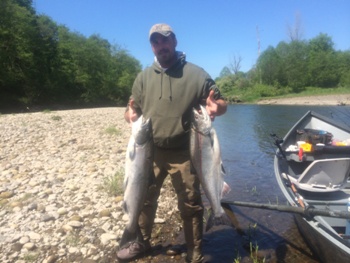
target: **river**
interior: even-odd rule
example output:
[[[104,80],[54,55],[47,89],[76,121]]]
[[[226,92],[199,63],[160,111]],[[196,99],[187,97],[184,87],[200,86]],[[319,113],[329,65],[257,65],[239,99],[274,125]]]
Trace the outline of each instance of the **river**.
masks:
[[[227,175],[226,180],[233,190],[224,198],[230,200],[278,204],[287,204],[276,182],[274,173],[273,164],[274,153],[276,149],[270,136],[273,133],[281,137],[310,109],[328,117],[334,118],[341,122],[350,124],[350,106],[292,106],[270,105],[230,105],[225,115],[216,118],[214,125],[220,141],[223,162]],[[221,257],[221,262],[233,262],[237,260],[244,262],[252,262],[247,247],[251,244],[255,245],[259,262],[310,262],[320,262],[305,243],[295,224],[293,215],[291,214],[268,210],[239,207],[233,207],[237,221],[236,226],[244,231],[244,236],[226,230],[216,237],[215,235],[205,239],[204,248],[211,246],[212,242],[223,243],[215,254],[216,261]]]

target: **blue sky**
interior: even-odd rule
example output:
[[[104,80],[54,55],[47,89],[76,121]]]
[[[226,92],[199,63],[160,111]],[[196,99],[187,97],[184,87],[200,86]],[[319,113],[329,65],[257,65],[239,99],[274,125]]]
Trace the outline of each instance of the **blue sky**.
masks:
[[[93,34],[98,34],[112,44],[117,44],[125,49],[145,67],[151,65],[154,57],[148,39],[148,33],[152,25],[156,23],[169,23],[177,35],[178,43],[177,49],[186,53],[188,61],[195,63],[203,68],[214,78],[218,77],[222,69],[232,63],[234,57],[242,57],[241,70],[245,72],[252,68],[258,58],[258,35],[260,40],[260,51],[262,52],[270,45],[275,47],[281,41],[289,41],[287,26],[294,27],[298,16],[301,26],[303,39],[309,40],[322,33],[328,34],[332,38],[336,50],[350,50],[350,0],[344,0],[211,0],[180,0],[176,1],[140,0],[33,0],[34,6],[38,14],[45,14],[51,17],[54,21],[88,37]]]

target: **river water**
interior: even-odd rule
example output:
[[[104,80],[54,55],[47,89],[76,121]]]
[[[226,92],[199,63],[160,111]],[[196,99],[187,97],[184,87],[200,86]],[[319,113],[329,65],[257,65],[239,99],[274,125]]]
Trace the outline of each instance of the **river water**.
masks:
[[[291,106],[269,105],[230,105],[226,114],[215,119],[214,125],[220,141],[223,163],[227,174],[226,181],[233,189],[224,199],[240,201],[277,204],[287,204],[285,199],[276,182],[274,173],[273,164],[274,153],[276,149],[270,136],[273,132],[282,138],[287,132],[308,110],[312,110],[328,117],[334,118],[341,122],[350,124],[350,106]],[[226,234],[226,242],[223,234],[219,237],[211,236],[204,241],[204,249],[210,247],[213,241],[216,245],[222,242],[221,251],[214,253],[217,260],[219,254],[223,257],[221,262],[233,262],[238,259],[242,262],[251,262],[249,250],[250,244],[254,245],[258,248],[252,251],[258,251],[257,256],[261,262],[302,262],[320,262],[305,243],[297,228],[292,214],[268,210],[240,207],[233,207],[237,221],[235,226],[246,233],[240,236],[227,230],[222,232]],[[236,243],[233,249],[232,243]],[[231,253],[233,257],[227,256]]]

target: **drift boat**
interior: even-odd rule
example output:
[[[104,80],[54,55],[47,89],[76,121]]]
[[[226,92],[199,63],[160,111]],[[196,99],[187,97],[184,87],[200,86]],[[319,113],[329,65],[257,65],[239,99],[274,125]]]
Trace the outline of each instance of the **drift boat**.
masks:
[[[275,135],[275,143],[278,148],[274,160],[275,175],[279,186],[287,200],[289,205],[306,209],[310,207],[318,209],[338,211],[349,211],[350,203],[350,183],[349,179],[350,169],[350,128],[314,112],[309,111],[291,128],[284,138],[280,139]],[[295,215],[296,222],[299,230],[310,247],[322,262],[350,262],[350,223],[348,219],[324,216],[313,216]]]

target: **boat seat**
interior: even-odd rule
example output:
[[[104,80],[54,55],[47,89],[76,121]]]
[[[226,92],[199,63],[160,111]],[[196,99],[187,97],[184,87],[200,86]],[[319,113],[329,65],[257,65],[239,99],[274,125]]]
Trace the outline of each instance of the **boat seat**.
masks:
[[[313,161],[304,171],[297,179],[289,175],[288,176],[291,182],[295,184],[299,188],[303,190],[314,192],[333,192],[341,189],[346,185],[350,172],[350,158],[337,158],[335,159],[322,159]]]

